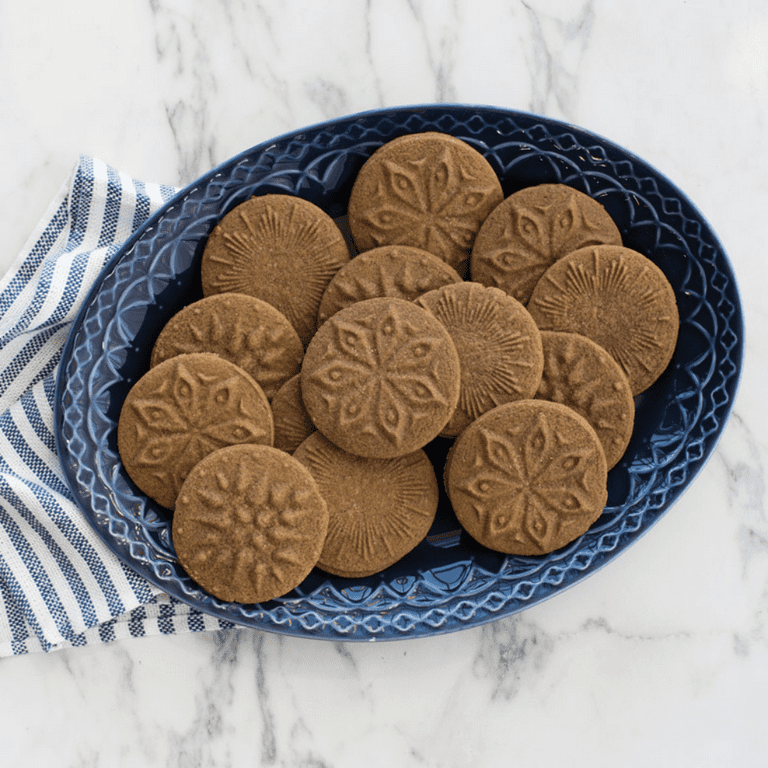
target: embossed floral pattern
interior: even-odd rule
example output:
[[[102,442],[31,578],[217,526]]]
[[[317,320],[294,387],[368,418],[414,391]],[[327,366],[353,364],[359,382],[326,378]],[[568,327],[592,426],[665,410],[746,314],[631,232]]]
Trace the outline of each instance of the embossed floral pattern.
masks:
[[[569,438],[565,425],[541,413],[536,419],[532,430],[527,427],[479,427],[473,437],[473,449],[465,462],[472,468],[453,488],[469,499],[469,507],[476,519],[469,521],[468,529],[494,548],[518,554],[539,554],[551,551],[571,539],[562,537],[585,520],[584,530],[605,502],[602,486],[594,481],[595,469],[601,458],[597,443]]]

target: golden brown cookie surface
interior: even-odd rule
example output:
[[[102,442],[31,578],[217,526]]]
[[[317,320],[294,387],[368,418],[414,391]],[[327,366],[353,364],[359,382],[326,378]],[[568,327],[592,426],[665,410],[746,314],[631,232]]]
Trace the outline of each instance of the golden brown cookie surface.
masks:
[[[474,239],[484,219],[503,198],[500,182],[492,168],[482,155],[467,143],[445,134],[427,132],[400,137],[382,146],[368,159],[359,172],[351,193],[348,212],[350,228],[357,248],[362,252],[378,246],[394,244],[410,245],[435,254],[464,276]]]
[[[328,533],[317,566],[334,575],[362,577],[381,571],[399,560],[414,548],[427,534],[436,514],[438,502],[438,487],[433,467],[426,455],[420,450],[404,456],[387,459],[373,459],[354,456],[340,449],[317,432],[304,441],[295,452],[294,457],[307,467],[317,483],[329,510]]]
[[[460,384],[459,362],[455,347],[448,333],[438,320],[425,310],[401,299],[376,298],[354,304],[333,315],[318,331],[307,348],[301,371],[301,384],[304,402],[313,423],[331,442],[353,454],[370,457],[385,458],[408,454],[423,446],[441,432],[452,415],[458,401]]]
[[[143,492],[164,506],[173,509],[179,489],[190,470],[204,457],[215,450],[235,443],[254,443],[271,445],[273,438],[273,423],[269,403],[260,386],[242,369],[212,353],[197,353],[173,357],[151,369],[133,385],[120,412],[117,435],[119,452],[127,473]]]
[[[591,339],[607,350],[619,364],[629,380],[633,395],[645,391],[660,375],[672,359],[679,328],[679,318],[674,291],[661,270],[642,254],[624,247],[603,245],[581,249],[565,256],[550,267],[534,289],[528,309],[541,329],[579,333]]]
[[[280,388],[271,401],[274,423],[274,447],[292,453],[308,436],[314,432],[315,428],[305,408],[301,392],[300,373],[285,382]]]
[[[595,244],[622,245],[621,235],[615,223],[602,205],[587,195],[564,184],[543,184],[525,188],[509,196],[489,214],[477,235],[470,260],[470,272],[472,280],[501,289],[523,303],[527,303],[536,284],[548,267],[564,255],[580,248]]]
[[[456,271],[434,255],[417,248],[396,245],[375,248],[357,256],[341,268],[328,285],[321,302],[318,317],[318,326],[342,308],[359,301],[380,297],[393,297],[411,301],[426,292],[448,284],[461,282],[461,278]]]
[[[153,366],[176,355],[197,352],[213,352],[246,370],[259,384],[270,400],[282,384],[298,372],[303,353],[303,346],[294,328],[283,314],[270,304],[245,294],[228,293],[210,296],[189,305],[173,316],[160,333],[153,348],[151,362]]]
[[[584,533],[601,514],[607,499],[607,471],[604,453],[595,432],[582,417],[566,406],[541,400],[527,400],[502,405],[480,417],[467,428],[457,440],[447,468],[448,493],[459,522],[475,540],[494,550],[516,555],[541,555],[562,547]]]
[[[541,333],[544,353],[544,369],[536,398],[561,403],[570,407],[585,418],[594,429],[604,449],[609,470],[622,458],[632,434],[635,407],[629,382],[620,367],[607,351],[586,337],[577,334],[546,331]]]
[[[271,194],[249,199],[228,213],[214,229],[207,241],[203,255],[201,269],[204,296],[227,292],[244,293],[261,299],[274,306],[288,318],[305,346],[314,332],[319,305],[327,284],[339,268],[349,260],[349,251],[338,226],[323,210],[307,201],[293,196]]]
[[[191,471],[180,492],[172,525],[172,540],[179,560],[190,576],[209,592],[222,600],[246,603],[263,602],[285,594],[300,584],[317,562],[327,529],[328,515],[327,507],[310,473],[288,454],[267,446],[237,445],[216,451],[204,459]]]
[[[457,436],[475,419],[492,408],[507,402],[534,397],[541,378],[543,363],[542,343],[538,327],[523,305],[500,290],[472,282],[464,282],[445,286],[425,294],[416,300],[416,305],[425,308],[443,324],[456,345],[461,370],[461,390],[457,409],[441,434],[448,437]]]

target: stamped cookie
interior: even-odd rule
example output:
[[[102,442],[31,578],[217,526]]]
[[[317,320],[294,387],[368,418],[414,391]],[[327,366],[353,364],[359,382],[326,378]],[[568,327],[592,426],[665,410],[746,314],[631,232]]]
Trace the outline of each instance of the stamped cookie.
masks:
[[[457,349],[461,372],[461,387],[457,409],[441,434],[447,437],[455,437],[484,412],[504,403],[534,397],[540,382],[543,366],[541,334],[533,319],[522,304],[498,289],[483,286],[472,281],[445,286],[425,294],[416,300],[416,305],[426,309],[437,318],[449,333]]]
[[[244,603],[264,602],[288,593],[303,581],[315,565],[320,554],[328,527],[328,509],[314,480],[305,467],[286,453],[268,446],[238,445],[216,451],[198,463],[190,473],[180,492],[172,524],[172,541],[180,563],[192,578],[209,593],[222,600]]]
[[[274,423],[274,447],[292,454],[298,446],[311,434],[315,432],[315,428],[305,408],[301,391],[300,374],[297,374],[282,385],[271,401]]]
[[[181,485],[192,468],[204,457],[215,450],[235,443],[253,443],[271,445],[273,440],[273,422],[269,403],[261,387],[242,369],[212,353],[197,353],[173,357],[151,369],[134,384],[127,396],[120,413],[117,436],[119,453],[128,475],[142,491],[165,507],[173,509]]]
[[[444,326],[426,310],[402,299],[376,298],[356,303],[338,312],[323,324],[307,348],[301,371],[301,384],[304,403],[315,426],[332,442],[348,452],[365,457],[386,458],[408,454],[422,447],[440,433],[451,418],[459,398],[460,378],[459,361],[455,346]]]
[[[599,517],[607,500],[607,471],[604,453],[596,434],[583,417],[562,404],[539,400],[527,400],[502,405],[478,418],[458,437],[447,471],[448,493],[458,520],[473,538],[490,549],[516,555],[541,555],[562,547],[584,533]]]
[[[435,254],[464,277],[475,236],[486,217],[504,199],[500,183],[493,169],[481,154],[467,143],[448,135],[434,131],[400,137],[380,147],[365,163],[358,173],[351,193],[348,210],[349,224],[357,248],[362,252],[378,246],[397,244],[413,246]]]
[[[190,304],[172,317],[160,333],[153,348],[151,362],[153,366],[176,355],[198,352],[212,352],[243,368],[256,380],[270,400],[284,382],[298,373],[304,350],[302,343],[292,325],[282,313],[266,302],[244,294],[227,293],[214,295]]]
[[[525,188],[511,195],[492,211],[483,224],[475,240],[470,261],[470,274],[473,281],[500,288],[524,304],[527,303],[536,284],[548,267],[564,255],[580,248],[597,244],[622,245],[622,240],[618,228],[603,206],[591,197],[564,184],[544,184]]]
[[[314,333],[320,301],[328,283],[341,266],[349,261],[349,251],[339,228],[330,216],[308,201],[288,195],[271,194],[252,198],[238,206],[225,216],[214,229],[205,246],[201,267],[202,287],[205,296],[226,292],[244,293],[263,300],[280,310],[289,319],[305,346]]]
[[[662,271],[642,254],[624,247],[603,245],[584,248],[567,255],[551,266],[538,283],[527,307],[541,329],[579,333],[591,339],[607,350],[619,364],[628,378],[633,395],[637,395],[652,385],[668,365],[673,355],[679,328],[679,317],[674,291]]]
[[[338,576],[361,577],[374,574],[397,562],[423,540],[432,525],[437,509],[439,492],[434,470],[425,453],[420,450],[397,458],[377,459],[354,456],[340,449],[317,432],[304,441],[293,456],[306,466],[316,481],[329,510],[328,532],[318,564],[321,569]]]
[[[358,255],[340,269],[328,285],[321,301],[318,317],[318,326],[342,308],[359,301],[379,297],[394,297],[411,301],[426,292],[451,283],[458,283],[462,279],[457,272],[436,256],[420,249],[407,246],[382,246]]]
[[[543,331],[544,370],[536,398],[561,403],[572,408],[586,419],[595,431],[603,447],[608,469],[616,465],[624,453],[631,437],[634,423],[635,406],[628,380],[618,364],[605,349],[584,336],[571,333]]]

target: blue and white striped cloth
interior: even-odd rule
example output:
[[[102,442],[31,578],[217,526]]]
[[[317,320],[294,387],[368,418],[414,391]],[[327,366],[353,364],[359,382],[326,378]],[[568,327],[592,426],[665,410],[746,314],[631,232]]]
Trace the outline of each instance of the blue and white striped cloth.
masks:
[[[233,625],[199,612],[166,595],[124,566],[93,532],[66,487],[56,453],[53,429],[54,384],[63,344],[82,301],[102,269],[130,234],[176,192],[175,188],[137,181],[96,159],[82,156],[9,272],[0,280],[0,657],[117,640],[126,637],[222,629]]]

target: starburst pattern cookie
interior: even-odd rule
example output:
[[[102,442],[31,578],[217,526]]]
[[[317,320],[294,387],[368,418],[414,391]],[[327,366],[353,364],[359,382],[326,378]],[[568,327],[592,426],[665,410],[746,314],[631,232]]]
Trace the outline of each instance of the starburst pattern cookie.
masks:
[[[304,403],[315,426],[334,444],[356,455],[379,458],[404,455],[422,447],[440,433],[452,415],[458,401],[460,380],[459,361],[454,343],[441,323],[426,310],[402,299],[376,298],[354,304],[333,315],[318,331],[307,348],[301,371],[301,384]]]
[[[357,248],[362,252],[378,246],[397,244],[413,246],[435,254],[452,267],[463,277],[476,234],[485,218],[504,199],[500,183],[493,169],[481,154],[467,143],[436,131],[399,137],[380,147],[366,162],[358,173],[351,193],[348,210],[349,224]]]
[[[342,308],[359,301],[379,297],[392,297],[412,301],[426,292],[448,284],[461,282],[461,278],[456,271],[439,258],[423,250],[407,246],[382,246],[358,255],[339,270],[327,287],[321,302],[318,317],[318,326]]]
[[[622,245],[622,240],[618,228],[603,206],[591,197],[564,184],[544,184],[525,188],[509,196],[489,214],[477,235],[470,260],[471,280],[501,289],[526,305],[536,284],[548,267],[568,253],[583,247],[598,244]]]
[[[441,433],[445,437],[456,437],[475,419],[493,407],[515,400],[533,398],[540,381],[543,367],[543,356],[540,332],[533,319],[522,304],[498,289],[486,287],[472,281],[445,286],[422,295],[415,303],[429,311],[443,324],[454,342],[459,357],[461,373],[461,387],[458,405],[451,419]]]
[[[289,319],[305,346],[316,329],[316,320],[320,302],[328,283],[341,266],[349,261],[349,251],[337,224],[320,208],[303,199],[287,195],[271,194],[252,198],[238,206],[225,216],[209,236],[202,256],[201,273],[204,296],[227,292],[244,293],[263,300],[280,310]]]
[[[284,315],[268,303],[247,295],[230,293],[214,295],[190,304],[172,317],[160,333],[152,350],[151,366],[177,355],[198,352],[212,352],[243,368],[258,382],[270,400],[282,384],[298,372],[304,350],[296,331]]]
[[[624,247],[603,245],[580,249],[562,258],[550,267],[534,289],[528,308],[540,329],[578,333],[591,339],[607,350],[618,363],[628,378],[633,395],[637,395],[652,385],[668,365],[673,355],[679,328],[679,316],[674,291],[662,271],[652,261],[636,251]]]
[[[471,536],[485,546],[504,553],[520,555],[542,555],[564,546],[585,532],[599,518],[607,499],[607,469],[604,453],[596,434],[583,417],[565,405],[539,400],[527,400],[502,405],[478,418],[457,440],[447,468],[447,490],[457,518]]]
[[[272,447],[247,445],[224,448],[206,457],[191,471],[180,492],[172,525],[172,541],[181,565],[206,591],[223,600],[250,603],[264,602],[287,593],[303,581],[315,565],[320,554],[328,525],[328,509],[313,478],[304,466],[287,454]]]
[[[368,576],[389,567],[410,552],[427,534],[436,514],[439,494],[434,470],[425,453],[420,450],[404,456],[387,459],[376,459],[354,456],[340,449],[317,432],[304,441],[293,456],[307,467],[316,481],[329,510],[328,532],[317,566],[332,574],[347,577]]]
[[[543,331],[541,335],[544,354],[544,367],[541,381],[535,398],[561,403],[570,407],[585,418],[594,429],[604,449],[609,470],[622,458],[631,437],[634,423],[635,406],[629,382],[620,367],[607,351],[591,340],[580,334]]]
[[[202,458],[220,448],[237,443],[273,444],[273,422],[269,403],[261,387],[242,369],[212,353],[196,353],[173,357],[151,369],[133,385],[121,409],[117,434],[119,452],[127,473],[140,489],[163,506],[173,509],[179,489],[189,472]]]

